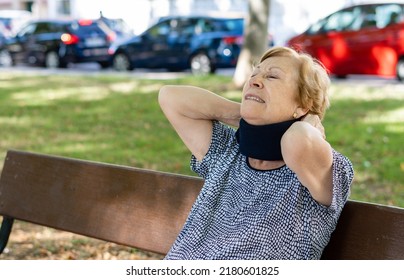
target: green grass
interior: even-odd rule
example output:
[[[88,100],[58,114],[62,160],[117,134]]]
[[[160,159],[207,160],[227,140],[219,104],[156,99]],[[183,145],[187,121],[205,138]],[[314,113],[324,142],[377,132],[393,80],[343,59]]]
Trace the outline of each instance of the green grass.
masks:
[[[204,87],[235,100],[239,100],[239,91],[232,86],[230,77],[213,76],[209,77],[186,77],[173,80],[150,80],[112,75],[88,76],[56,76],[9,74],[2,72],[0,78],[0,150],[0,169],[7,149],[18,149],[104,162],[192,175],[189,166],[189,153],[177,136],[163,115],[157,103],[158,89],[165,84],[191,84]],[[324,122],[328,140],[334,148],[349,157],[354,164],[355,176],[351,197],[353,199],[404,207],[404,151],[403,147],[404,123],[404,86],[395,84],[382,87],[374,87],[363,84],[351,85],[335,84],[332,88],[331,107],[327,113]]]

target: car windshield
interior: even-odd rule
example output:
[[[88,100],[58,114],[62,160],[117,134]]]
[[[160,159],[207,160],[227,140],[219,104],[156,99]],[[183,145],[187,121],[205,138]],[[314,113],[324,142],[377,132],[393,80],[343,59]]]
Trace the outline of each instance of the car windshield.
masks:
[[[6,26],[10,25],[11,19],[10,18],[6,18],[0,17],[0,21]]]
[[[243,28],[243,19],[227,19],[223,20],[219,20],[214,23],[217,24],[217,28],[215,29],[222,31],[241,32],[242,32]]]
[[[332,31],[357,31],[365,28],[372,27],[383,28],[391,24],[397,23],[401,21],[403,17],[403,9],[404,5],[396,4],[381,4],[377,5],[371,5],[357,6],[352,8],[348,8],[334,13],[327,17],[310,26],[306,32],[306,34],[311,34],[324,33]]]
[[[101,21],[105,23],[109,28],[116,32],[124,34],[129,34],[133,33],[132,29],[129,26],[124,20],[120,19],[112,19],[102,18]]]
[[[74,33],[79,34],[90,34],[94,33],[97,34],[101,34],[105,33],[105,32],[98,23],[94,22],[82,22],[78,21],[80,22],[73,22],[70,26],[71,29]]]

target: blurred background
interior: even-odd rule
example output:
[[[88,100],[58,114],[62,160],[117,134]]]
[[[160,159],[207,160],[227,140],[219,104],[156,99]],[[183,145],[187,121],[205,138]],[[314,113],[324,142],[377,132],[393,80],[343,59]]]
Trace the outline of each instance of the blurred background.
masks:
[[[110,18],[119,18],[125,21],[135,34],[139,34],[145,30],[163,16],[176,15],[210,15],[245,16],[248,11],[248,0],[139,0],[133,1],[119,0],[0,0],[0,10],[25,10],[31,12],[33,18],[59,18],[63,17],[86,18],[95,18],[101,15]],[[362,0],[338,0],[332,1],[310,0],[271,0],[268,32],[272,34],[277,45],[284,44],[288,38],[305,30],[312,23],[338,9],[355,4],[378,2],[390,2],[388,1]],[[404,2],[402,1],[390,1],[391,2]]]
[[[118,0],[0,0],[0,66],[13,66],[19,63],[32,64],[49,68],[65,68],[72,63],[94,62],[104,69],[112,67],[116,71],[129,71],[139,68],[178,70],[190,69],[194,74],[214,74],[218,68],[235,68],[234,81],[237,86],[241,86],[249,74],[245,69],[260,57],[264,50],[273,45],[287,45],[306,52],[319,59],[331,73],[341,78],[351,74],[364,74],[404,79],[404,64],[402,32],[404,25],[404,0],[393,1],[373,0],[341,0],[331,1],[309,0],[304,1],[292,0],[143,0],[132,1]],[[354,6],[371,3],[397,3],[392,5]]]

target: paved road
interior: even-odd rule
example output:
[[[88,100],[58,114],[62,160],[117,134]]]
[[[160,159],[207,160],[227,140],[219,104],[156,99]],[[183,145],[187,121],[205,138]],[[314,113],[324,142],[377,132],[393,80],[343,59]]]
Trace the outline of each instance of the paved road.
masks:
[[[105,75],[103,74],[114,75],[129,76],[145,78],[156,79],[172,79],[185,76],[191,75],[190,71],[176,72],[168,72],[164,70],[137,69],[129,72],[118,72],[112,69],[102,69],[95,63],[84,63],[80,64],[73,64],[69,65],[67,69],[49,69],[38,67],[33,67],[21,65],[16,66],[12,67],[0,67],[0,73],[21,73],[43,75],[48,75],[52,74],[61,75]],[[235,69],[222,69],[217,71],[217,74],[224,75],[233,75]]]
[[[85,63],[81,64],[75,64],[69,65],[69,67],[65,69],[48,69],[37,67],[32,67],[19,65],[14,67],[0,67],[0,73],[22,73],[31,74],[48,75],[52,74],[65,75],[102,75],[106,74],[111,75],[119,75],[155,79],[172,79],[191,75],[190,71],[178,72],[168,72],[163,70],[138,69],[128,72],[118,72],[112,69],[102,69],[95,63]],[[385,85],[395,85],[401,88],[402,86],[404,93],[404,82],[402,83],[394,79],[389,79],[370,76],[353,75],[345,79],[332,79],[332,83],[347,84],[360,84],[364,83],[377,87]],[[234,69],[219,69],[217,72],[218,75],[232,76],[234,73]]]

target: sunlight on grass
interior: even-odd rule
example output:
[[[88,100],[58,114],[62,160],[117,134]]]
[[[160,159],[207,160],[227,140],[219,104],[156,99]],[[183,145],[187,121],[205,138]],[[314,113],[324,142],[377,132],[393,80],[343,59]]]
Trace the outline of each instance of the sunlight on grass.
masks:
[[[79,100],[86,101],[99,100],[107,97],[110,93],[108,90],[102,87],[80,87],[79,91],[75,88],[69,88],[51,89],[39,90],[35,93],[29,92],[28,91],[16,93],[13,94],[13,99],[17,101],[22,105],[45,105],[49,104],[54,101],[70,98],[76,98]]]
[[[396,123],[400,123],[402,127],[403,125],[404,127],[404,107],[402,107],[397,109],[388,111],[386,112],[380,113],[380,111],[374,112],[369,113],[368,116],[365,117],[363,121],[366,123],[389,123],[391,124]]]
[[[31,117],[25,116],[12,116],[10,117],[0,117],[0,126],[3,125],[22,126],[28,127],[35,122],[36,125],[40,124],[36,118],[35,120]]]
[[[60,146],[51,147],[46,151],[49,153],[61,154],[68,153],[80,153],[87,152],[100,151],[105,150],[110,148],[110,146],[106,143],[81,143],[75,142],[77,143],[72,142],[74,143],[67,144]]]
[[[376,100],[391,99],[404,100],[404,85],[400,84],[394,85],[386,85],[378,87],[373,87],[371,88],[365,84],[357,85],[341,86],[336,84],[332,84],[330,91],[331,99],[339,100],[348,99],[361,100],[365,101]]]
[[[154,84],[150,85],[145,85],[140,88],[142,89],[138,89],[143,93],[147,93],[158,92],[163,85],[164,84]]]
[[[404,124],[402,123],[400,124],[395,124],[397,125],[392,124],[386,125],[385,128],[387,132],[396,133],[404,134]]]
[[[128,93],[132,92],[139,87],[139,82],[135,81],[132,81],[130,82],[114,83],[109,86],[112,91],[114,91],[122,93]]]

